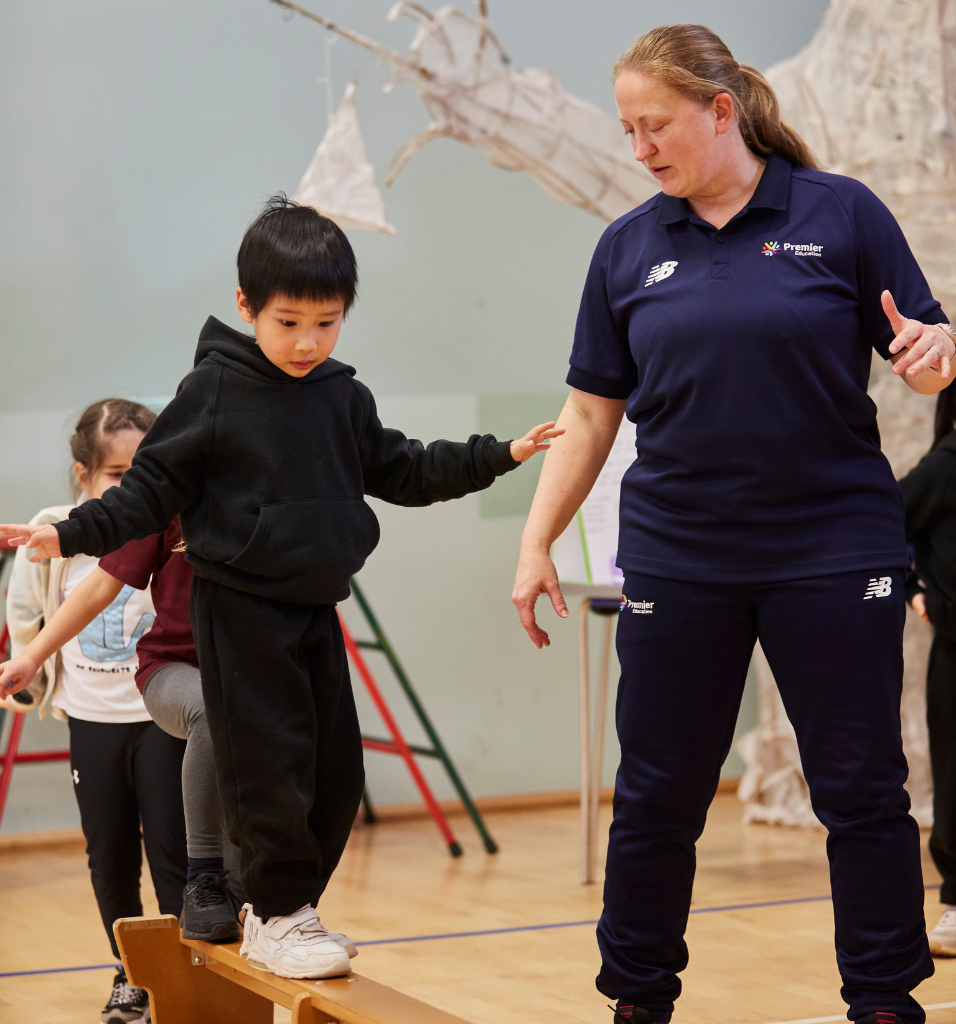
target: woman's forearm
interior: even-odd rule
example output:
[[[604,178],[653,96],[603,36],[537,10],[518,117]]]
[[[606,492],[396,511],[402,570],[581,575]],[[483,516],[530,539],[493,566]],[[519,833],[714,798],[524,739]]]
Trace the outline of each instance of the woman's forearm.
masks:
[[[122,588],[124,583],[97,567],[77,586],[35,638],[27,645],[22,654],[40,665],[80,632],[99,614],[112,603]]]
[[[566,429],[564,436],[555,439],[546,455],[522,539],[522,550],[536,549],[548,551],[551,545],[566,528],[590,491],[606,461],[623,417],[625,401],[603,398],[572,389],[556,425]]]

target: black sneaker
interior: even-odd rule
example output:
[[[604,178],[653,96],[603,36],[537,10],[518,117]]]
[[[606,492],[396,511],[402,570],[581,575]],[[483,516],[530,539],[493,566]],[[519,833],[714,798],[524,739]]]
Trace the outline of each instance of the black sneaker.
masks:
[[[876,1011],[858,1019],[854,1024],[903,1024],[902,1018],[893,1013]]]
[[[148,995],[144,989],[135,988],[129,984],[124,969],[114,977],[113,989],[111,997],[101,1014],[101,1024],[149,1024],[151,1018]]]
[[[651,1013],[643,1008],[630,1005],[623,1005],[619,1004],[615,1009],[614,1018],[614,1024],[663,1024],[663,1022],[655,1021]]]
[[[192,883],[186,885],[183,894],[183,909],[180,916],[180,923],[183,938],[203,940],[213,942],[233,942],[239,940],[238,904],[227,884],[225,874],[203,873]]]

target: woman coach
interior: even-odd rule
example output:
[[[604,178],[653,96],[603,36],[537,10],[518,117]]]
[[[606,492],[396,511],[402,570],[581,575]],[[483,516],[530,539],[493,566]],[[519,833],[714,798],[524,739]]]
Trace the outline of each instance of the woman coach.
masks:
[[[759,637],[795,729],[814,809],[827,828],[838,961],[852,1021],[921,1024],[925,1014],[908,992],[934,971],[925,934],[918,830],[903,785],[907,775],[900,734],[904,568],[908,565],[900,490],[880,449],[875,406],[865,392],[874,347],[914,391],[929,395],[946,387],[956,344],[938,324],[945,319],[891,214],[864,185],[820,170],[800,137],[780,122],[776,97],[759,72],[738,64],[717,36],[699,25],[660,27],[639,40],[615,66],[615,101],[636,156],[660,182],[662,193],[609,226],[596,249],[584,289],[567,380],[573,390],[557,424],[567,430],[547,456],[523,539],[513,599],[525,628],[539,649],[549,639],[533,617],[536,598],[547,593],[560,616],[567,613],[548,550],[590,491],[625,413],[636,425],[637,457],[622,482],[618,560],[627,601],[651,603],[651,614],[633,614],[624,602],[617,635],[621,674],[616,720],[622,749],[608,854],[604,912],[597,931],[603,962],[597,988],[618,1002],[615,1024],[668,1022],[688,958],[684,937],[695,869],[695,850],[731,739],[752,648]]]

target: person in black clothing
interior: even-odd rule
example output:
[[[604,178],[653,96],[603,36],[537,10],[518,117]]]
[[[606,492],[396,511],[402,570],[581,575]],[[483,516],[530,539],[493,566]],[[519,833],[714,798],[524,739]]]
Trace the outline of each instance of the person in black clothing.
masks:
[[[474,434],[465,444],[439,440],[427,446],[381,425],[370,390],[355,379],[355,369],[331,358],[343,320],[355,298],[357,275],[354,254],[342,230],[315,211],[277,196],[248,229],[238,253],[239,315],[256,330],[251,338],[210,317],[201,331],[194,368],[143,441],[121,486],[82,506],[53,528],[1,527],[17,543],[37,548],[36,558],[84,553],[100,557],[135,539],[161,533],[177,513],[193,574],[191,617],[219,783],[231,839],[240,847],[242,883],[251,905],[245,919],[242,956],[285,977],[329,977],[348,973],[351,942],[324,929],[314,908],[341,856],[364,789],[362,747],[336,604],[350,595],[349,582],[379,541],[379,526],[364,494],[405,506],[422,506],[481,490],[564,432],[548,422],[510,443]]]
[[[943,879],[939,897],[945,909],[939,923],[928,935],[931,952],[937,956],[956,956],[956,391],[951,388],[941,391],[937,403],[934,442],[929,452],[900,482],[904,498],[907,536],[915,552],[915,571],[907,581],[907,596],[918,616],[934,626],[934,638],[929,657],[927,677],[927,717],[934,796],[933,801],[934,821],[928,848]]]

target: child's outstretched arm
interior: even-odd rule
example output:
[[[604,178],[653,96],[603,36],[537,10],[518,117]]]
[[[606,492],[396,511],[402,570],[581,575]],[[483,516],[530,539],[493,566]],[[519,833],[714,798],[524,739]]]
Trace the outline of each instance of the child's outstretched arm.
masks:
[[[21,711],[30,708],[11,699],[12,695],[26,688],[35,677],[41,665],[112,603],[123,587],[122,582],[98,567],[79,584],[35,637],[18,656],[0,665],[0,706]]]
[[[364,386],[356,382],[367,402],[367,418],[360,444],[366,493],[391,503],[407,506],[423,506],[464,496],[490,486],[497,477],[516,468],[534,454],[547,448],[547,441],[563,432],[552,423],[542,424],[517,441],[499,441],[492,435],[472,435],[466,442],[434,441],[426,447],[418,440],[408,438],[399,431],[383,427],[377,415],[374,399]]]
[[[181,384],[176,396],[159,416],[143,440],[120,486],[108,489],[102,498],[89,500],[73,509],[69,518],[52,526],[32,527],[17,525],[0,525],[0,534],[12,538],[11,544],[37,549],[30,561],[53,557],[69,557],[81,553],[100,558],[129,542],[164,532],[174,516],[190,506],[199,494],[204,456],[211,441],[211,417],[216,395],[218,369],[209,369],[201,368],[188,375]]]

